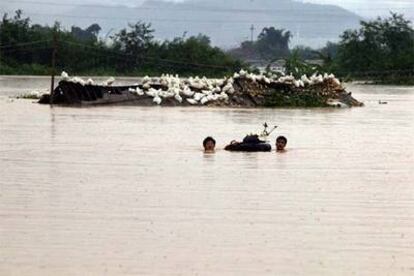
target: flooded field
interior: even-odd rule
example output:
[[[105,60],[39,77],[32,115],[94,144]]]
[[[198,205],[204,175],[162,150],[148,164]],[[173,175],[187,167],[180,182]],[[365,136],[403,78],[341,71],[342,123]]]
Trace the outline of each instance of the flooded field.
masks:
[[[348,90],[367,105],[363,108],[343,109],[236,109],[136,107],[63,108],[38,105],[29,100],[17,100],[10,97],[35,89],[48,89],[48,78],[0,78],[0,275],[351,275],[414,275],[414,87],[348,85]],[[221,150],[228,142],[260,129],[263,121],[280,126],[272,138],[272,145],[277,134],[284,135],[289,139],[287,153],[231,153]],[[215,155],[205,155],[201,150],[201,141],[208,135],[215,136],[219,148]],[[379,100],[389,102],[383,105],[378,104]]]

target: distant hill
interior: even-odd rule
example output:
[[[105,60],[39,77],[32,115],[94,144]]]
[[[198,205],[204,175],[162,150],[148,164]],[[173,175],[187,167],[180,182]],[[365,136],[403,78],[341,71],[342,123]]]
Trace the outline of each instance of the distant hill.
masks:
[[[357,27],[361,18],[357,15],[342,8],[331,5],[321,5],[297,2],[289,0],[190,0],[180,3],[149,0],[141,4],[138,9],[119,7],[111,9],[104,9],[94,8],[88,11],[77,9],[72,12],[76,14],[81,14],[109,18],[124,18],[140,20],[151,22],[156,30],[156,38],[171,39],[178,36],[182,37],[185,32],[187,36],[203,33],[211,37],[213,44],[226,48],[237,46],[240,42],[250,38],[251,33],[250,28],[253,23],[255,29],[254,34],[255,38],[264,27],[273,26],[290,30],[294,35],[292,42],[296,44],[303,44],[311,46],[319,46],[330,40],[336,40],[345,29]],[[104,30],[108,30],[116,24],[117,28],[125,26],[125,20],[107,21],[100,23]]]
[[[66,26],[75,25],[85,27],[96,22],[102,27],[101,35],[106,36],[108,32],[112,34],[121,28],[126,27],[127,22],[134,22],[140,20],[151,23],[156,31],[156,39],[170,39],[177,37],[196,35],[200,32],[211,37],[213,44],[225,48],[230,48],[239,45],[242,41],[250,39],[251,34],[250,27],[254,25],[254,36],[255,38],[264,27],[272,26],[289,30],[293,33],[292,44],[299,44],[316,47],[321,46],[328,40],[335,41],[345,29],[358,27],[361,17],[338,6],[304,3],[291,0],[189,0],[179,3],[148,0],[134,8],[122,6],[118,6],[110,8],[93,6],[89,7],[76,7],[61,12],[66,16],[58,19]]]

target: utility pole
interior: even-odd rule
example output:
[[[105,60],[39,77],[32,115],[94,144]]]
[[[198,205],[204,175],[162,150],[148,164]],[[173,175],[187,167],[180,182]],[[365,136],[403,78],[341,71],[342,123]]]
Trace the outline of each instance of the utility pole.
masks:
[[[2,60],[1,62],[2,56],[2,48],[0,48],[0,70],[1,72]],[[2,42],[0,38],[0,45],[2,45]]]
[[[182,40],[186,40],[185,39],[187,35],[188,31],[184,31],[183,35],[182,36]]]
[[[253,24],[252,24],[250,28],[251,34],[251,41],[253,44],[254,38],[254,32],[255,28]]]
[[[53,40],[52,58],[52,62],[51,67],[52,65],[51,72],[51,81],[50,100],[50,104],[53,105],[54,91],[54,85],[56,69],[56,62],[57,46],[58,42],[57,41],[57,32],[56,27],[53,32]]]

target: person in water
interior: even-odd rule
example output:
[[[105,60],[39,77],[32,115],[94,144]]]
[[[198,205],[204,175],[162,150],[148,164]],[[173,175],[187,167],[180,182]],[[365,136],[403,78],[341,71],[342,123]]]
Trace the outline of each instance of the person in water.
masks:
[[[211,153],[215,151],[215,147],[216,143],[215,139],[213,137],[209,136],[210,137],[205,138],[203,142],[204,151],[207,153]]]
[[[277,152],[281,152],[285,151],[285,148],[287,144],[287,138],[283,136],[279,136],[278,138],[277,136],[276,143],[276,150]]]

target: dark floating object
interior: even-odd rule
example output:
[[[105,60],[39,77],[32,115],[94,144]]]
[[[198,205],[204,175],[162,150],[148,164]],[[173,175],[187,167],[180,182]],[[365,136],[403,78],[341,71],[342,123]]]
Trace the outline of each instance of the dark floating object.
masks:
[[[43,95],[38,103],[47,104],[51,103],[55,104],[76,106],[77,105],[98,105],[113,104],[131,102],[136,101],[138,97],[128,92],[128,88],[134,88],[138,87],[137,85],[133,86],[110,86],[88,85],[82,85],[78,83],[64,81],[60,81],[58,86],[54,89],[53,100],[50,95]]]
[[[238,142],[234,141],[230,144],[225,147],[226,152],[227,151],[240,152],[270,152],[272,148],[271,149],[271,145],[259,139],[258,135],[249,135],[244,138],[242,142]]]
[[[388,104],[388,102],[379,100],[379,102],[378,103],[383,105]]]

